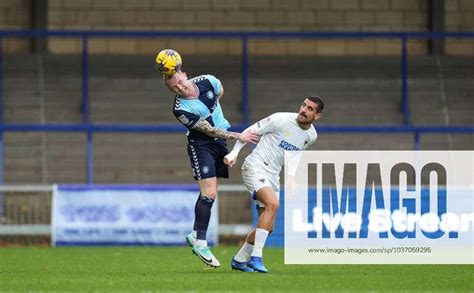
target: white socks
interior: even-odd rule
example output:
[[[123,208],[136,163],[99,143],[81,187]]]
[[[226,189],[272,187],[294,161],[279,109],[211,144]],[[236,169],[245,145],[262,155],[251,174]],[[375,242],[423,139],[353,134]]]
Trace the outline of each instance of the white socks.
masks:
[[[192,236],[196,239],[197,243],[197,245],[203,247],[207,247],[207,240],[203,240],[197,239],[197,231],[193,230],[191,234],[192,234]]]
[[[254,257],[262,257],[262,251],[265,244],[267,238],[269,234],[269,231],[263,229],[257,228],[255,234],[255,241],[253,250],[251,256]]]
[[[207,245],[207,240],[205,240],[197,239],[197,245],[201,247],[207,247],[208,243]]]
[[[263,252],[263,248],[265,244],[267,238],[269,234],[269,231],[263,229],[257,228],[255,232],[255,240],[254,245],[252,245],[247,242],[245,242],[239,251],[234,257],[234,259],[238,262],[247,262],[250,258],[251,256],[260,257],[261,259]]]
[[[251,255],[254,248],[254,246],[246,242],[245,242],[239,251],[234,257],[234,259],[238,262],[247,262],[250,258]]]
[[[192,234],[192,236],[196,239],[197,245],[203,247],[207,247],[208,243],[207,244],[207,240],[205,240],[197,239],[197,231],[195,230],[193,230],[191,234]]]

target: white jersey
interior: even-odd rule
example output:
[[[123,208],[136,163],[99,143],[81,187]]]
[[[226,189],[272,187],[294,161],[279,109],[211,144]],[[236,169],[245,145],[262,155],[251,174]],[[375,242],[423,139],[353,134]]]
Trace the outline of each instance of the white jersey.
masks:
[[[288,113],[280,112],[271,115],[261,120],[250,127],[252,131],[261,135],[260,141],[250,155],[246,157],[246,162],[251,165],[263,169],[264,172],[279,178],[279,174],[284,164],[284,151],[295,151],[304,150],[316,142],[317,136],[317,132],[312,124],[308,130],[301,129],[296,121],[298,113]]]

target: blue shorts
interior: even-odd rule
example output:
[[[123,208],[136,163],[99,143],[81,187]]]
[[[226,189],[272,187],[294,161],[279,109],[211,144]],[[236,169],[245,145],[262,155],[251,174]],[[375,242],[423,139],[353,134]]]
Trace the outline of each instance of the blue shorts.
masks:
[[[194,179],[198,180],[215,177],[220,178],[229,178],[229,171],[228,166],[224,164],[223,159],[228,154],[227,143],[223,140],[217,140],[204,144],[195,144],[189,143],[187,148],[190,159]]]

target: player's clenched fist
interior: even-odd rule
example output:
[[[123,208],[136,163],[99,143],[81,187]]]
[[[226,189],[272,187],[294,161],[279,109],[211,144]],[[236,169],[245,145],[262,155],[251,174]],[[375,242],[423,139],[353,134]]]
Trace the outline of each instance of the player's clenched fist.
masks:
[[[231,167],[235,164],[237,160],[238,152],[234,150],[231,151],[231,152],[224,157],[224,163],[230,167]]]

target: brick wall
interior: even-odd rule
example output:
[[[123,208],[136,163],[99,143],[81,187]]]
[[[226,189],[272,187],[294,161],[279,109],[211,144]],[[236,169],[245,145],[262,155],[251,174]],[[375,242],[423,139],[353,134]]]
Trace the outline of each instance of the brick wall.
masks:
[[[119,30],[254,30],[287,31],[331,30],[372,31],[427,31],[427,0],[180,0],[49,0],[48,29]],[[249,45],[250,54],[269,55],[293,54],[300,55],[391,55],[400,53],[400,42],[395,40],[380,40],[367,39],[363,40],[250,40]],[[166,47],[174,48],[184,54],[240,54],[240,41],[233,39],[220,40],[198,39],[158,39],[91,39],[89,46],[92,53],[100,53],[149,54]],[[474,30],[474,0],[445,0],[446,18],[446,29],[451,30]],[[81,41],[77,39],[50,38],[49,43],[50,50],[57,53],[81,52]],[[447,52],[451,54],[474,54],[474,41],[450,40],[446,42]],[[30,0],[14,1],[0,0],[0,18],[9,15],[6,10],[14,10],[15,5],[29,6]],[[427,47],[425,41],[414,40],[409,42],[409,54],[425,54]],[[21,17],[8,16],[13,22]],[[26,17],[22,20],[27,26],[30,19]]]
[[[474,31],[474,0],[445,0],[445,29],[451,31]],[[445,50],[447,54],[460,55],[474,55],[474,39],[447,39],[445,43]]]
[[[425,1],[401,0],[222,0],[177,0],[173,1],[153,0],[128,1],[124,0],[49,0],[49,28],[55,29],[172,30],[263,30],[282,31],[335,30],[351,30],[362,31],[387,30],[391,31],[408,30],[423,31],[427,25]],[[386,40],[256,40],[249,43],[250,54],[267,55],[295,54],[300,55],[375,55],[398,54],[401,49],[398,41]],[[165,47],[174,48],[184,54],[240,54],[240,44],[238,40],[174,39],[135,40],[131,39],[98,39],[90,41],[90,50],[95,53],[120,53],[149,54]],[[79,40],[70,40],[52,39],[50,43],[50,49],[55,52],[79,52],[82,48]],[[413,41],[410,45],[410,52],[414,54],[426,53],[426,47],[423,42]]]
[[[31,0],[9,0],[0,0],[0,29],[30,29],[32,21],[31,12]],[[15,52],[27,52],[31,51],[32,43],[30,40],[23,38],[6,38],[3,42],[3,46],[4,52],[8,53]]]

